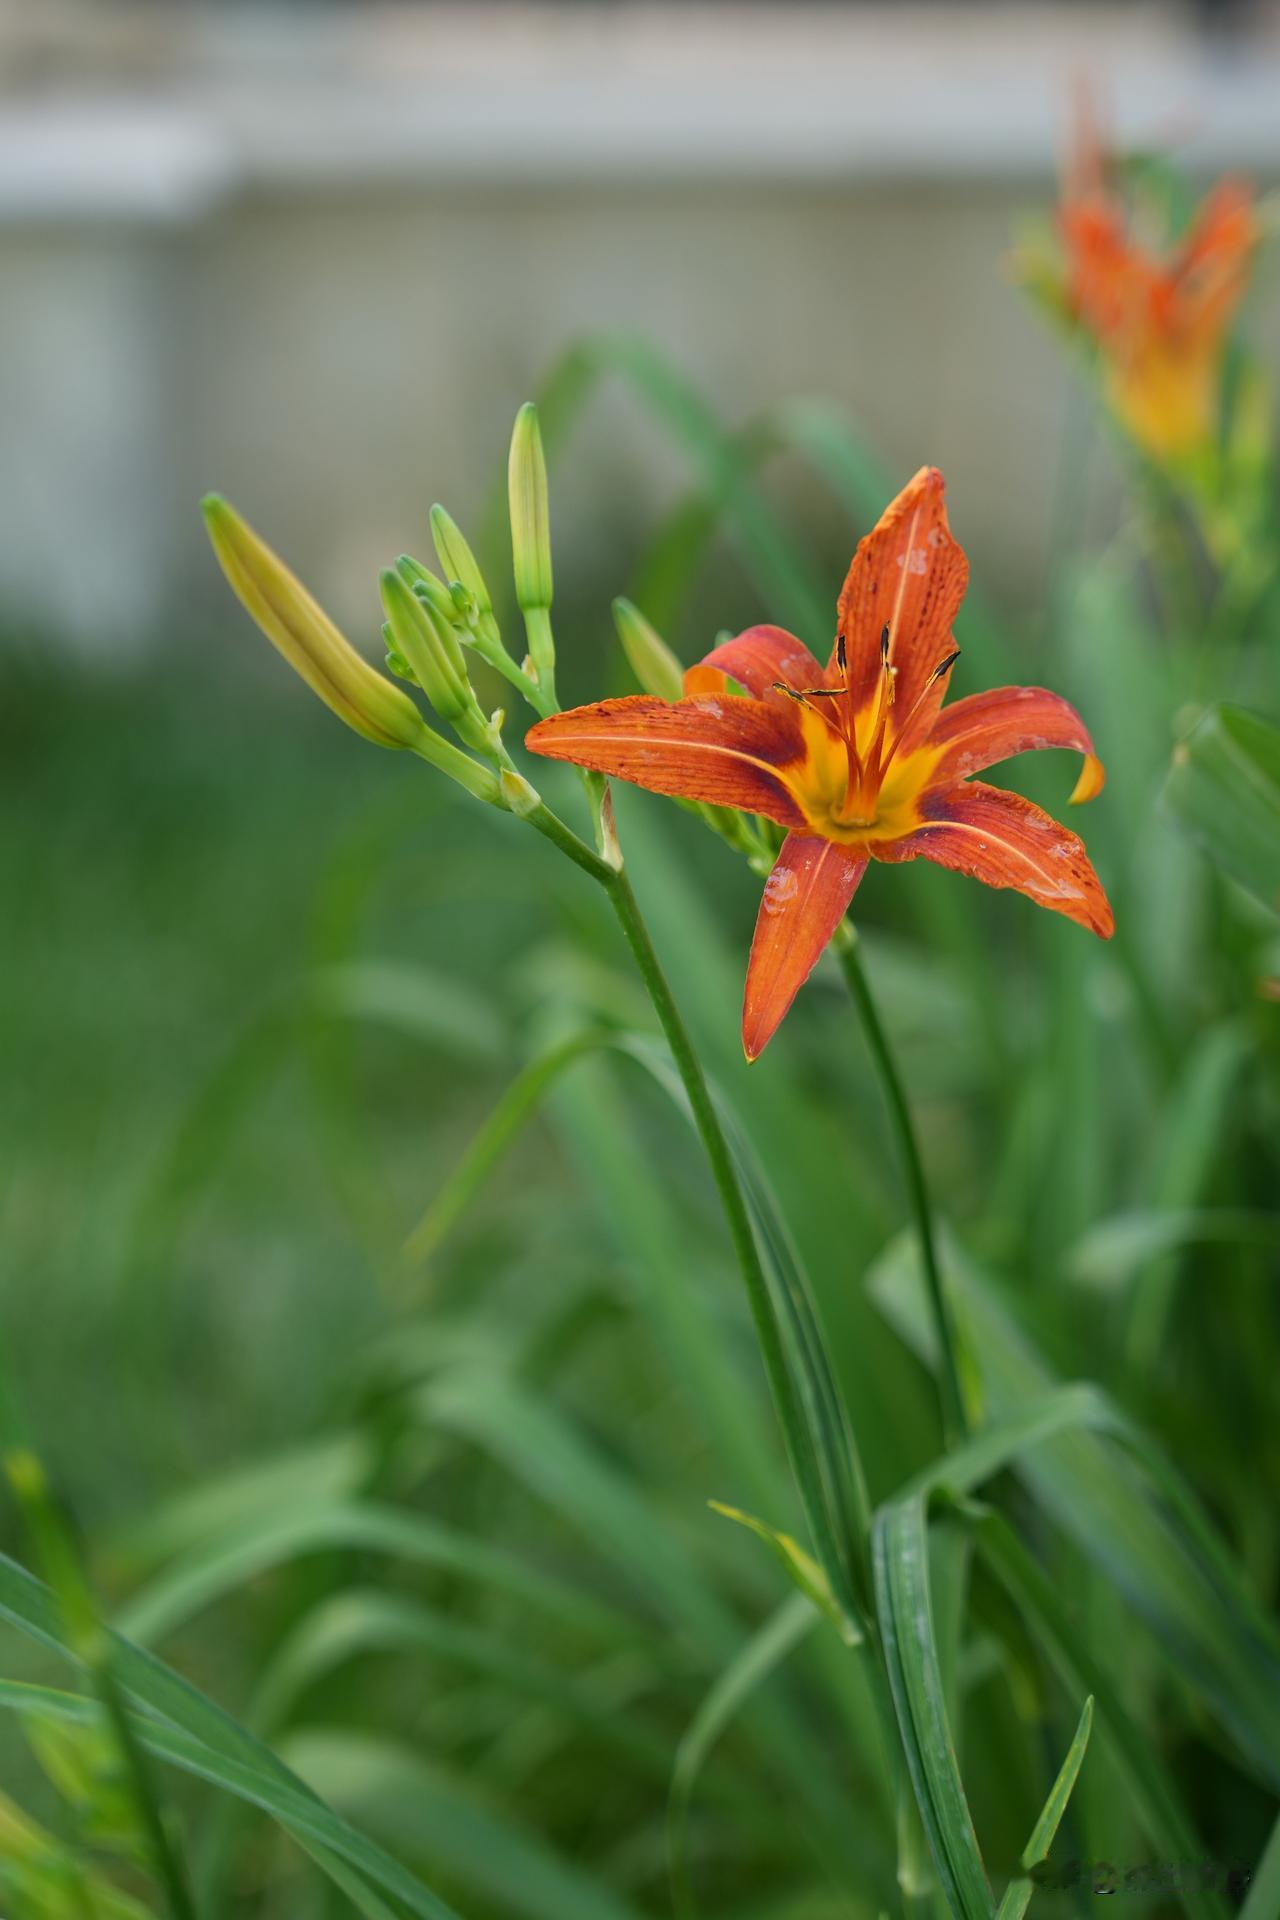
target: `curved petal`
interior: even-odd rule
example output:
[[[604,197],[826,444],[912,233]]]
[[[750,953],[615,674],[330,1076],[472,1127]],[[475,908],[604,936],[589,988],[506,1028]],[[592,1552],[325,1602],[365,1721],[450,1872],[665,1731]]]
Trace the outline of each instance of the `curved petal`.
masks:
[[[1072,805],[1092,799],[1104,786],[1105,772],[1081,718],[1067,701],[1047,690],[1031,687],[1003,687],[963,698],[944,708],[933,725],[925,751],[941,750],[941,756],[928,778],[927,789],[950,787],[974,773],[1026,751],[1062,747],[1085,755],[1084,765],[1069,801]]]
[[[842,919],[868,863],[866,854],[817,838],[792,832],[787,837],[765,885],[748,964],[743,1009],[743,1044],[748,1060],[754,1061],[767,1045]]]
[[[1060,209],[1059,222],[1068,258],[1068,298],[1085,326],[1103,343],[1115,348],[1142,328],[1159,294],[1162,277],[1159,269],[1130,239],[1120,212],[1105,199],[1097,197]]]
[[[786,630],[772,625],[755,625],[719,645],[686,672],[684,684],[686,694],[726,692],[726,676],[733,677],[752,697],[774,704],[785,704],[787,696],[775,691],[775,682],[782,681],[797,690],[825,685],[822,669],[803,642]]]
[[[945,687],[930,677],[952,651],[951,628],[967,587],[968,563],[963,550],[951,534],[945,508],[943,475],[935,468],[922,468],[891,504],[873,530],[859,544],[838,602],[838,634],[844,638],[852,712],[860,713],[879,697],[885,666],[881,637],[887,632],[887,664],[894,669],[887,735],[892,740],[912,716],[923,727],[937,710]],[[827,673],[833,677],[839,674],[839,639]]]
[[[1079,838],[1023,797],[978,781],[929,795],[924,804],[930,816],[928,823],[901,840],[872,845],[873,858],[900,862],[921,856],[997,888],[1013,888],[1107,939],[1115,929],[1109,902]]]
[[[1198,330],[1213,336],[1223,330],[1246,290],[1252,256],[1261,234],[1250,188],[1242,180],[1224,179],[1202,203],[1173,271],[1173,278],[1189,319]]]
[[[606,701],[550,716],[531,727],[525,743],[535,753],[599,771],[660,793],[761,814],[787,827],[802,826],[805,818],[787,783],[788,770],[803,767],[807,751],[795,703],[783,702],[778,708],[742,697],[702,697],[668,703],[654,696],[640,695]]]

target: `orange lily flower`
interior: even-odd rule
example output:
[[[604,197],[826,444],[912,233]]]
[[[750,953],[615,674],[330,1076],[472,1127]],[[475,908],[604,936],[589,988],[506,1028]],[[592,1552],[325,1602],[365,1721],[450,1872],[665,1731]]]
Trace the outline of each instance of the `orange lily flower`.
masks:
[[[1072,311],[1097,342],[1106,363],[1108,394],[1113,410],[1133,439],[1156,459],[1178,458],[1212,446],[1217,434],[1228,329],[1245,292],[1259,229],[1249,186],[1238,180],[1224,180],[1203,202],[1182,245],[1164,258],[1150,253],[1131,234],[1123,204],[1107,185],[1104,155],[1087,102],[1079,113],[1075,149],[1058,218],[1069,262],[1066,295]]]
[[[1104,937],[1113,933],[1112,909],[1079,840],[1029,800],[968,777],[1030,748],[1064,747],[1086,756],[1072,801],[1097,794],[1105,777],[1083,723],[1068,702],[1042,689],[1006,687],[941,706],[957,654],[950,631],[967,585],[968,561],[949,529],[940,472],[920,470],[859,545],[839,599],[837,637],[825,672],[800,640],[777,626],[755,626],[717,647],[684,675],[685,697],[672,703],[644,695],[604,701],[543,719],[526,736],[530,749],[667,794],[762,815],[789,830],[764,890],[747,972],[742,1037],[748,1059],[759,1057],[838,926],[871,859],[891,863],[924,857],[1000,888],[1013,887]]]

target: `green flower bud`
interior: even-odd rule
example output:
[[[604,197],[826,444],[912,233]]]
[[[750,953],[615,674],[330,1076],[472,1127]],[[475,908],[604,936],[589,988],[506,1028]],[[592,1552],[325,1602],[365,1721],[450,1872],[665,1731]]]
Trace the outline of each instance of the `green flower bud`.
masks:
[[[398,678],[416,685],[416,679],[408,663],[397,649],[392,631],[389,623],[383,622],[381,629],[381,634],[386,651],[386,665],[388,670]]]
[[[553,593],[547,472],[536,408],[532,402],[523,404],[517,415],[510,448],[508,474],[509,504],[516,597],[522,611],[550,609]],[[535,653],[535,665],[542,666]]]
[[[411,589],[400,572],[387,568],[379,576],[380,595],[396,651],[406,661],[437,714],[455,725],[477,706],[467,675],[461,649],[451,630],[436,618],[430,606]]]
[[[450,588],[424,565],[403,554],[396,562],[396,570],[417,595],[426,602],[445,624],[452,629],[458,617]]]
[[[385,747],[418,749],[430,731],[411,698],[376,671],[351,645],[288,568],[223,498],[210,494],[201,505],[216,556],[232,588],[266,636],[328,707],[363,737]]]
[[[683,698],[683,671],[678,660],[654,628],[628,599],[620,597],[613,601],[613,611],[617,632],[632,671],[644,692],[670,702]]]
[[[437,504],[431,508],[430,521],[436,551],[447,580],[460,582],[472,596],[482,621],[486,615],[492,622],[493,608],[489,590],[469,545],[452,518],[442,506]]]

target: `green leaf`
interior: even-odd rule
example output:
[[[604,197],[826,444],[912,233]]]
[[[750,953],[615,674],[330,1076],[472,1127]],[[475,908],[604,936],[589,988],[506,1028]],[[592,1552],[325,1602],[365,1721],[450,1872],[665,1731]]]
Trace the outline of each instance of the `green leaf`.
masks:
[[[371,1475],[375,1451],[368,1435],[355,1432],[332,1433],[205,1480],[149,1512],[117,1537],[112,1551],[133,1570],[154,1566],[184,1551],[202,1547],[211,1538],[250,1521],[265,1521],[285,1512],[341,1501],[358,1493]]]
[[[351,1730],[304,1729],[290,1737],[286,1749],[296,1770],[328,1800],[336,1802],[383,1840],[501,1911],[533,1920],[639,1920],[638,1910],[577,1863],[562,1857],[505,1811],[489,1805],[405,1747]]]
[[[1280,1912],[1280,1818],[1277,1818],[1261,1860],[1256,1868],[1246,1901],[1239,1914],[1238,1920],[1274,1920],[1274,1916]]]
[[[1086,1700],[1077,1729],[1065,1759],[1021,1857],[1024,1874],[1011,1882],[1000,1904],[997,1920],[1021,1920],[1031,1899],[1035,1882],[1029,1877],[1031,1870],[1046,1859],[1074,1787],[1087,1747],[1093,1719],[1093,1699],[1090,1695]]]
[[[613,1752],[654,1777],[666,1779],[671,1764],[668,1741],[644,1728],[634,1712],[622,1715],[594,1696],[588,1681],[534,1659],[501,1628],[479,1626],[407,1596],[358,1587],[339,1592],[312,1608],[279,1647],[260,1679],[254,1703],[253,1723],[267,1732],[284,1724],[303,1694],[347,1661],[373,1653],[432,1658],[454,1669],[486,1675],[499,1681],[512,1695],[539,1702]]]
[[[1198,1503],[1158,1448],[1096,1389],[1086,1389],[1093,1397],[1089,1423],[1101,1432],[1066,1432],[1016,1457],[1016,1469],[1045,1513],[1068,1533],[1091,1562],[1118,1587],[1137,1616],[1146,1620],[1179,1677],[1197,1686],[1216,1711],[1261,1781],[1280,1787],[1280,1635],[1255,1598],[1240,1568],[1206,1521]],[[1034,1417],[1054,1379],[1029,1338],[1003,1309],[994,1285],[953,1242],[947,1253],[947,1269],[981,1363],[986,1401],[997,1421]],[[914,1242],[904,1234],[878,1263],[870,1282],[873,1294],[909,1343],[933,1364],[932,1342]]]
[[[1280,1249],[1280,1219],[1263,1211],[1238,1208],[1188,1208],[1172,1210],[1136,1209],[1104,1218],[1091,1227],[1068,1252],[1064,1263],[1068,1275],[1080,1285],[1105,1293],[1121,1290],[1139,1269],[1158,1256],[1199,1246],[1235,1246],[1270,1251]]]
[[[246,1582],[301,1555],[339,1548],[377,1553],[418,1565],[442,1568],[514,1596],[569,1622],[581,1631],[613,1638],[628,1631],[632,1637],[643,1630],[634,1622],[571,1585],[541,1573],[504,1551],[423,1516],[369,1502],[350,1501],[325,1504],[285,1515],[255,1516],[184,1556],[125,1606],[116,1617],[119,1630],[138,1642],[163,1638],[204,1608]]]
[[[207,1744],[182,1725],[138,1715],[131,1720],[140,1743],[156,1758],[228,1792],[271,1815],[322,1867],[331,1853],[355,1871],[356,1880],[343,1876],[347,1885],[362,1884],[366,1879],[404,1905],[419,1920],[459,1920],[458,1915],[388,1854],[329,1809],[317,1796],[247,1734],[241,1736],[239,1757]],[[0,1708],[87,1725],[96,1723],[97,1703],[83,1696],[0,1680]],[[206,1719],[205,1709],[223,1721],[215,1709],[171,1675],[174,1684],[197,1705],[196,1718]],[[386,1910],[372,1902],[364,1911],[380,1916]],[[0,1576],[0,1586],[12,1594],[12,1581]]]
[[[787,1576],[809,1600],[826,1616],[850,1646],[861,1644],[863,1636],[849,1637],[855,1631],[837,1606],[827,1578],[821,1566],[788,1534],[777,1530],[752,1514],[713,1500],[708,1503],[713,1511],[751,1531],[771,1549]]]
[[[1146,1731],[1137,1725],[1126,1710],[1114,1681],[1098,1662],[1055,1586],[1001,1514],[986,1512],[975,1532],[979,1553],[1044,1646],[1064,1685],[1076,1698],[1082,1690],[1095,1697],[1100,1735],[1116,1764],[1134,1810],[1158,1856],[1172,1863],[1200,1858],[1205,1848]],[[1225,1920],[1225,1905],[1216,1895],[1186,1879],[1178,1896],[1190,1920]]]
[[[852,1634],[861,1635],[863,1611],[856,1547],[866,1536],[868,1506],[865,1479],[843,1398],[833,1375],[808,1279],[764,1173],[733,1110],[713,1086],[712,1093],[748,1207],[774,1311],[782,1334],[800,1414],[799,1446],[792,1463],[813,1546]],[[666,1049],[645,1040],[626,1038],[618,1048],[643,1066],[693,1124],[684,1093]]]
[[[424,1390],[418,1402],[429,1424],[451,1431],[482,1447],[574,1525],[592,1547],[619,1567],[630,1591],[643,1595],[668,1623],[714,1649],[724,1645],[732,1624],[726,1609],[709,1588],[696,1563],[653,1503],[550,1404],[534,1396],[511,1378],[470,1368]]]
[[[1280,912],[1280,727],[1245,709],[1220,704],[1209,709],[1177,749],[1164,789],[1164,804],[1227,874],[1274,912]]]
[[[994,1906],[961,1777],[946,1711],[930,1593],[925,1495],[921,1494],[886,1506],[876,1517],[872,1535],[877,1611],[892,1698],[911,1783],[942,1889],[956,1920],[992,1920]]]

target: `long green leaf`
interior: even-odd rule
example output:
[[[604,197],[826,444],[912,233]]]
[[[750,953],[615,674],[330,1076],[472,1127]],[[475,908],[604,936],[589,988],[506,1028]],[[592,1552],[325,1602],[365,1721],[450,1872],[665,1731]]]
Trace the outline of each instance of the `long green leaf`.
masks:
[[[1280,726],[1240,707],[1219,705],[1209,709],[1177,749],[1164,791],[1164,804],[1184,828],[1202,844],[1216,863],[1267,907],[1280,913]]]
[[[259,1682],[254,1702],[253,1723],[268,1732],[285,1724],[304,1694],[345,1662],[372,1653],[432,1658],[450,1667],[486,1675],[499,1680],[511,1695],[536,1701],[591,1737],[597,1744],[654,1777],[666,1778],[671,1760],[667,1739],[643,1726],[636,1715],[619,1713],[594,1697],[589,1679],[565,1673],[531,1656],[501,1628],[475,1625],[404,1595],[357,1587],[335,1594],[309,1611],[275,1652]]]
[[[1124,1706],[1112,1675],[1104,1670],[1064,1606],[1057,1589],[1002,1516],[991,1512],[984,1516],[975,1534],[979,1552],[1043,1645],[1068,1691],[1076,1697],[1083,1691],[1095,1698],[1100,1735],[1118,1764],[1136,1815],[1160,1856],[1172,1863],[1195,1859],[1203,1853],[1202,1843],[1146,1732],[1135,1724]],[[1178,1896],[1190,1920],[1225,1920],[1225,1907],[1216,1894],[1185,1881]]]
[[[638,1624],[581,1590],[542,1573],[509,1554],[426,1517],[369,1502],[350,1501],[319,1505],[283,1516],[253,1517],[179,1559],[119,1612],[116,1623],[120,1631],[139,1643],[161,1639],[206,1607],[249,1580],[305,1554],[338,1548],[378,1553],[413,1564],[445,1569],[516,1597],[587,1632],[612,1638],[643,1631]]]
[[[458,1920],[457,1913],[377,1845],[340,1818],[274,1758],[264,1766],[207,1745],[183,1726],[138,1715],[132,1721],[139,1740],[154,1757],[213,1785],[266,1812],[322,1865],[332,1854],[397,1901],[419,1920]],[[87,1697],[0,1680],[0,1707],[30,1715],[86,1725],[96,1724],[96,1704]],[[377,1913],[376,1904],[365,1909]]]
[[[1179,1673],[1201,1687],[1262,1781],[1280,1787],[1280,1634],[1254,1598],[1242,1573],[1204,1518],[1198,1504],[1158,1449],[1104,1397],[1097,1396],[1095,1424],[1106,1433],[1067,1433],[1018,1457],[1016,1468],[1039,1502],[1146,1620]],[[987,1401],[996,1420],[1015,1418],[1036,1407],[1054,1380],[1026,1334],[1005,1314],[991,1282],[953,1245],[947,1265],[981,1365]],[[882,1259],[871,1279],[872,1292],[905,1339],[932,1362],[932,1349],[915,1246],[905,1237]]]
[[[1022,1920],[1036,1886],[1029,1872],[1046,1859],[1082,1765],[1092,1725],[1093,1700],[1091,1695],[1086,1700],[1077,1729],[1066,1756],[1021,1858],[1024,1873],[1011,1881],[998,1910],[997,1920]]]
[[[925,1496],[919,1495],[890,1505],[878,1514],[872,1532],[878,1618],[889,1682],[909,1776],[942,1889],[955,1920],[992,1920],[994,1905],[963,1786],[947,1717],[930,1594]]]
[[[638,1910],[579,1862],[567,1860],[503,1809],[490,1805],[406,1748],[353,1730],[304,1729],[290,1736],[285,1749],[295,1769],[324,1796],[380,1835],[383,1843],[409,1855],[477,1899],[529,1920],[639,1920]]]

